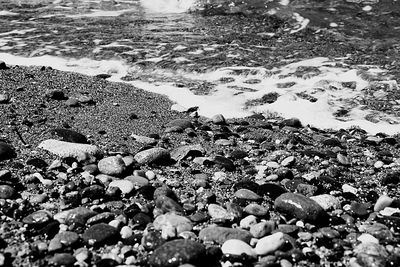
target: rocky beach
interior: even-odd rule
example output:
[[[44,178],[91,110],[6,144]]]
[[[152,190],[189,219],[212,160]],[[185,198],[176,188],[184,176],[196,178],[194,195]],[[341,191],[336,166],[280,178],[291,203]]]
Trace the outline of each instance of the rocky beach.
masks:
[[[398,84],[400,79],[397,2],[389,0],[377,1],[330,1],[331,6],[311,1],[294,1],[275,15],[258,14],[259,8],[231,4],[211,6],[208,14],[145,15],[137,1],[1,1],[0,24],[0,260],[0,266],[46,266],[219,267],[242,266],[271,267],[323,266],[378,267],[400,266],[400,97]],[[213,111],[217,107],[244,95],[248,115],[234,117]],[[348,127],[319,127],[298,118],[308,112],[323,121],[326,109],[333,114],[329,120]],[[283,117],[267,108],[285,105],[291,109],[300,107],[297,116]],[[230,89],[231,99],[222,93],[222,101],[212,98],[223,89]],[[207,99],[198,106],[183,97],[190,95],[190,100]],[[328,105],[309,110],[326,98]],[[291,16],[297,7],[305,17]],[[289,95],[295,102],[278,102]],[[362,115],[359,121],[354,115],[356,110]],[[252,107],[268,107],[258,112]],[[341,75],[331,80],[330,73]],[[368,131],[359,125],[369,125]],[[269,91],[270,82],[276,87]]]
[[[195,107],[181,112],[171,111],[172,102],[162,96],[146,92],[122,83],[106,82],[107,75],[89,76],[55,70],[50,67],[20,67],[1,62],[0,67],[0,105],[2,114],[0,128],[0,205],[1,209],[0,266],[260,266],[398,266],[400,262],[399,236],[400,228],[400,203],[398,192],[400,177],[400,137],[383,134],[370,135],[359,128],[338,131],[317,129],[303,124],[297,118],[285,119],[257,114],[241,119],[225,119],[222,113],[209,118],[198,117]]]

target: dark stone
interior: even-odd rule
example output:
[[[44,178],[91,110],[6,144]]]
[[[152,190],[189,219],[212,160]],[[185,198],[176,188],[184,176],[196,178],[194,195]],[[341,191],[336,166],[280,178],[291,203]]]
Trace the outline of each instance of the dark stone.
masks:
[[[329,138],[322,141],[323,146],[324,145],[334,147],[342,147],[341,141],[336,138]]]
[[[82,198],[97,199],[103,198],[105,193],[105,189],[100,185],[91,185],[91,186],[84,188],[81,193],[82,197]]]
[[[0,70],[5,70],[10,68],[6,65],[6,63],[5,62],[0,60]]]
[[[187,128],[192,128],[193,126],[191,121],[186,119],[176,119],[171,121],[165,126],[169,128],[172,127],[178,127],[182,129],[183,130]]]
[[[264,183],[266,184],[259,185],[257,191],[256,191],[259,195],[263,196],[267,196],[274,200],[278,197],[284,193],[288,192],[287,191],[286,189],[279,185],[274,183]]]
[[[179,203],[172,199],[166,196],[161,196],[157,198],[155,202],[156,207],[163,211],[163,213],[172,212],[183,213],[183,208]]]
[[[75,131],[69,129],[57,128],[53,130],[54,134],[56,135],[63,141],[75,143],[82,143],[87,144],[88,142],[87,137],[82,134]]]
[[[149,261],[150,266],[159,267],[177,267],[185,263],[192,264],[196,266],[204,266],[206,261],[206,251],[205,247],[201,244],[195,241],[178,239],[170,241],[164,244],[155,250],[153,254],[150,256]]]
[[[394,184],[398,184],[400,181],[400,172],[390,172],[392,173],[387,173],[383,179],[382,178],[382,182],[381,180],[382,185]]]
[[[97,74],[95,77],[102,79],[106,79],[112,77],[110,76],[112,75],[103,73],[101,74]]]
[[[114,260],[109,258],[104,258],[106,259],[102,259],[96,262],[96,267],[114,267],[119,265],[119,263],[118,262]]]
[[[56,100],[66,100],[67,98],[64,93],[63,91],[59,90],[55,89],[57,90],[52,90],[47,92],[46,95],[49,98]]]
[[[281,126],[284,127],[284,126],[288,126],[296,128],[301,128],[302,126],[301,121],[299,119],[295,118],[290,118],[292,119],[286,119],[281,122]]]
[[[16,156],[16,154],[14,148],[10,145],[4,142],[0,141],[0,161],[10,159]]]
[[[132,219],[132,222],[137,225],[140,229],[144,229],[148,224],[148,223],[152,222],[152,220],[150,216],[142,212],[138,212],[140,213],[135,214]]]
[[[82,235],[82,239],[88,244],[94,246],[100,246],[106,244],[115,244],[119,239],[119,234],[118,230],[114,227],[104,223],[100,223],[92,226],[85,231]]]
[[[16,194],[16,190],[12,187],[9,185],[0,185],[0,199],[8,199],[13,198]]]
[[[160,231],[152,230],[148,231],[143,235],[141,242],[142,246],[147,250],[153,250],[159,247],[163,244],[165,243],[165,239],[162,238],[161,233]]]
[[[60,254],[55,254],[48,262],[54,266],[62,266],[67,267],[71,266],[72,267],[76,261],[76,258],[72,255],[68,253],[58,253]]]
[[[44,235],[47,239],[51,239],[52,238],[58,233],[60,228],[59,227],[60,223],[58,221],[54,220],[46,224],[39,230],[39,234]]]
[[[236,191],[240,189],[248,189],[252,191],[256,192],[261,195],[258,191],[259,185],[256,183],[252,181],[248,180],[243,180],[234,184],[233,189]]]
[[[26,164],[29,165],[31,165],[37,168],[44,168],[48,166],[48,165],[43,159],[39,158],[32,158],[28,160],[27,160]]]
[[[222,156],[216,155],[213,160],[213,161],[217,167],[224,169],[227,171],[233,171],[235,170],[235,166],[231,160],[227,158]]]
[[[240,150],[235,150],[230,153],[230,157],[237,160],[238,159],[242,159],[248,156],[248,153],[246,151]]]
[[[351,206],[350,212],[356,216],[359,217],[365,217],[370,214],[369,208],[370,210],[372,206],[371,203],[366,203],[352,202],[350,206]]]
[[[326,213],[319,204],[307,197],[300,194],[292,193],[284,193],[275,200],[275,209],[280,212],[295,218],[309,222],[318,224],[322,224],[326,222],[328,218]]]

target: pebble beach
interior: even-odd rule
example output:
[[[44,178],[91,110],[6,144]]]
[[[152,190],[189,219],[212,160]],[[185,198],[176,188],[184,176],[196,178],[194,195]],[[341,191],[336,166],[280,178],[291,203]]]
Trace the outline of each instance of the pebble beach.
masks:
[[[400,266],[400,201],[398,191],[400,179],[400,136],[381,133],[371,135],[357,127],[344,130],[323,130],[305,125],[297,118],[285,119],[257,114],[242,119],[226,119],[222,113],[209,118],[198,117],[195,107],[179,112],[170,110],[173,103],[165,97],[143,91],[126,84],[107,82],[108,75],[88,76],[55,70],[50,67],[22,67],[0,62],[0,217],[0,266],[186,266],[283,266]]]

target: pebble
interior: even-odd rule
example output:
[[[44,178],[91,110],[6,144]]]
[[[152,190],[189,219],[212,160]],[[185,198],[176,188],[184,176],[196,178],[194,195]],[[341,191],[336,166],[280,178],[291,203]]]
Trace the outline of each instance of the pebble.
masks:
[[[154,138],[149,137],[145,136],[138,135],[132,134],[131,137],[136,141],[140,143],[151,145],[155,145],[157,142],[158,141]]]
[[[135,155],[134,158],[138,163],[142,165],[154,163],[169,160],[170,158],[170,154],[166,149],[162,148],[152,148],[140,152]]]
[[[242,189],[237,190],[234,194],[234,196],[240,199],[247,200],[258,201],[262,199],[259,195],[252,191],[251,190],[242,188]]]
[[[294,156],[290,156],[286,158],[280,163],[280,164],[285,167],[289,167],[293,165],[296,161],[296,158]]]
[[[206,256],[206,250],[204,246],[196,241],[180,239],[169,241],[154,250],[153,254],[149,258],[149,262],[150,266],[159,267],[177,267],[183,264],[192,264],[196,266],[205,266],[207,257]]]
[[[184,130],[187,128],[192,128],[193,126],[191,121],[186,119],[176,119],[171,121],[165,126],[168,127],[178,127]]]
[[[101,173],[112,176],[120,176],[126,171],[126,167],[125,163],[121,157],[117,156],[110,156],[112,157],[108,157],[101,159],[98,163],[98,168]]]
[[[223,244],[226,240],[233,239],[238,239],[243,241],[247,243],[250,243],[251,238],[252,240],[252,235],[248,231],[238,228],[233,228],[214,226],[209,226],[206,228],[202,229],[199,233],[199,239],[203,240],[205,242],[215,242],[219,244]]]
[[[60,222],[61,223],[69,225],[71,224],[78,223],[86,223],[87,220],[97,214],[97,213],[87,208],[83,207],[79,207],[72,209],[63,211],[58,213],[59,214],[54,215],[54,219]]]
[[[7,104],[10,100],[10,96],[7,94],[1,93],[0,96],[0,104]]]
[[[385,209],[385,208],[390,206],[392,204],[393,200],[394,199],[386,195],[381,195],[376,202],[374,206],[374,211],[377,212],[378,212]]]
[[[23,218],[23,223],[33,226],[41,226],[49,222],[52,218],[52,217],[51,213],[45,210],[40,210],[32,213]]]
[[[174,213],[169,213],[161,215],[160,216],[156,217],[153,223],[154,227],[154,229],[159,230],[161,230],[162,234],[162,237],[166,239],[170,238],[175,237],[183,232],[192,230],[193,226],[190,220],[186,217],[178,215]]]
[[[70,247],[77,243],[79,239],[79,235],[77,233],[69,231],[65,231],[58,233],[50,242],[48,249],[50,251],[55,251],[60,249],[64,247]]]
[[[235,166],[233,162],[229,159],[223,156],[215,155],[212,160],[216,166],[227,171],[234,171],[236,167]]]
[[[251,246],[245,242],[241,240],[235,239],[231,239],[224,242],[221,248],[223,254],[235,255],[239,256],[243,254],[247,255],[251,257],[255,257],[257,255],[256,254]]]
[[[226,210],[226,209],[219,205],[215,204],[209,204],[208,207],[208,213],[213,220],[218,221],[228,221],[233,220],[233,215]]]
[[[54,266],[74,266],[75,261],[76,263],[76,258],[72,255],[68,253],[57,253],[59,254],[55,254],[49,261],[50,264]]]
[[[362,234],[356,239],[362,243],[367,243],[371,242],[374,243],[379,244],[379,240],[370,234],[364,233]]]
[[[133,231],[131,227],[127,226],[123,226],[120,231],[120,234],[122,239],[126,239],[130,238],[133,234]]]
[[[357,258],[357,263],[361,266],[366,267],[385,266],[386,264],[386,260],[389,255],[385,248],[382,245],[371,242],[366,242],[368,243],[361,243],[354,248],[354,253],[356,254]]]
[[[261,221],[261,222],[251,225],[249,230],[253,237],[257,238],[261,238],[267,235],[267,234],[271,234],[272,232],[276,227],[274,222],[272,221]]]
[[[243,210],[244,212],[248,214],[257,216],[258,217],[263,217],[267,215],[269,211],[269,207],[267,207],[254,203],[249,203]]]
[[[103,223],[99,223],[92,226],[87,229],[82,235],[82,238],[86,244],[93,246],[100,246],[104,244],[112,244],[117,242],[118,241],[119,233],[118,229],[107,224]]]
[[[351,163],[350,159],[346,156],[340,153],[339,154],[338,152],[337,157],[338,162],[342,164],[343,165],[347,166],[351,165]]]
[[[357,194],[358,190],[358,189],[350,185],[346,184],[345,183],[342,187],[342,191],[345,193],[351,193],[355,195]]]
[[[211,117],[211,121],[215,124],[220,125],[226,124],[226,121],[223,115],[221,114],[217,114]]]
[[[287,192],[287,190],[281,186],[277,184],[273,183],[264,183],[266,184],[261,184],[257,189],[257,193],[262,196],[267,196],[274,200],[281,195]]]
[[[313,200],[317,203],[325,210],[327,211],[327,210],[340,208],[340,203],[339,199],[334,196],[327,194],[322,194],[320,195],[312,196],[309,198]]]
[[[284,235],[282,232],[276,232],[276,233],[264,237],[258,240],[258,241],[254,249],[255,253],[258,255],[266,255],[274,252],[280,248],[281,247],[282,247],[285,242]]]
[[[45,150],[49,151],[51,153],[64,158],[72,157],[78,160],[86,160],[91,157],[97,157],[101,155],[100,149],[96,146],[87,144],[73,143],[62,141],[52,139],[48,139],[40,143],[38,147]]]
[[[156,207],[162,211],[164,213],[170,212],[173,211],[177,213],[183,213],[184,211],[182,206],[174,200],[172,198],[165,196],[161,196],[157,198],[155,202]]]
[[[150,185],[149,184],[149,180],[147,178],[140,176],[135,175],[131,175],[124,178],[124,180],[131,182],[136,189],[137,187],[137,189],[142,187]]]
[[[247,216],[241,220],[240,221],[240,227],[247,230],[250,229],[251,226],[256,224],[257,222],[257,217],[253,215],[249,215]]]
[[[16,194],[16,190],[11,186],[7,185],[0,185],[0,199],[9,199],[13,198]]]
[[[116,187],[120,189],[123,194],[130,194],[134,188],[134,184],[128,180],[115,180],[111,182],[110,182],[108,186],[111,187]]]
[[[321,223],[325,219],[326,215],[325,211],[323,209],[319,204],[307,197],[299,194],[293,193],[285,193],[278,197],[275,201],[274,205],[276,210],[283,213],[294,217],[298,219],[313,223]]]
[[[0,141],[0,161],[10,159],[16,156],[15,150],[14,147],[4,142]]]

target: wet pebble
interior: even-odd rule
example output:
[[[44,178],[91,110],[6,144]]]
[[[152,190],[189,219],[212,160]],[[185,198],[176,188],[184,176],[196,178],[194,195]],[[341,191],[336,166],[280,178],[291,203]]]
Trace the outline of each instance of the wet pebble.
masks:
[[[320,195],[312,196],[309,198],[313,200],[317,203],[325,210],[335,209],[340,207],[340,203],[339,199],[334,196],[327,194],[324,194]]]
[[[116,228],[104,223],[99,223],[101,224],[96,224],[88,228],[82,235],[82,238],[86,244],[93,246],[99,246],[105,244],[112,244],[117,242],[119,238],[119,232]]]
[[[236,197],[239,199],[247,200],[258,201],[262,199],[259,195],[252,191],[248,189],[243,189],[245,188],[241,189],[240,189],[235,192],[234,195]]]
[[[275,200],[275,209],[283,213],[294,217],[298,219],[314,223],[321,223],[326,215],[325,211],[322,208],[319,204],[307,197],[299,194],[293,193],[286,193],[283,194]]]

